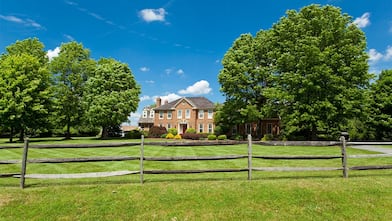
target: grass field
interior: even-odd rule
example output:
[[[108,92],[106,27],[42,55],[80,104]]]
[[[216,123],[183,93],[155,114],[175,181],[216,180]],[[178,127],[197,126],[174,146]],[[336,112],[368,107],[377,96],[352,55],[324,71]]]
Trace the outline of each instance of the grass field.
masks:
[[[140,184],[139,175],[102,178],[45,180],[41,179],[26,179],[26,189],[19,189],[19,179],[11,178],[0,178],[0,220],[392,220],[392,170],[382,171],[349,171],[349,179],[343,179],[341,171],[315,172],[253,172],[253,181],[247,181],[247,172],[165,175],[145,175],[145,184]],[[27,173],[71,173],[128,170],[139,170],[139,161],[118,162],[69,163],[61,164],[28,164]],[[162,147],[145,145],[145,156],[205,156],[247,154],[247,145],[184,147]],[[56,158],[90,156],[139,156],[139,146],[128,147],[71,149],[30,149],[28,158]],[[248,165],[246,159],[225,161],[148,162],[146,162],[145,169],[193,169],[216,168],[244,168]],[[277,147],[253,145],[253,155],[340,155],[340,147]],[[341,165],[340,160],[263,160],[253,159],[253,167],[285,166],[300,167],[314,166],[321,167],[337,167]],[[349,166],[360,165],[375,165],[392,164],[392,158],[374,158],[372,159],[349,159]],[[0,149],[0,159],[21,159],[22,149]],[[41,140],[35,143],[93,143],[102,141],[82,138],[73,141]],[[0,165],[0,173],[20,172],[20,165]],[[348,154],[369,154],[370,152],[348,148]],[[0,140],[0,145],[9,145]]]

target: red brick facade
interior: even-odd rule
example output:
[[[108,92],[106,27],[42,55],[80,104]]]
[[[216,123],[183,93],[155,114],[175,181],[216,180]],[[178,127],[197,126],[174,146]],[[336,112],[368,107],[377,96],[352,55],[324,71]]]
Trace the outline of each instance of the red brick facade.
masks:
[[[199,133],[213,133],[215,128],[214,119],[214,104],[206,98],[202,97],[185,97],[176,100],[172,102],[161,105],[161,100],[159,97],[157,100],[157,105],[154,109],[154,126],[162,126],[168,129],[172,128],[176,128],[179,134],[183,134],[189,128],[193,128]]]

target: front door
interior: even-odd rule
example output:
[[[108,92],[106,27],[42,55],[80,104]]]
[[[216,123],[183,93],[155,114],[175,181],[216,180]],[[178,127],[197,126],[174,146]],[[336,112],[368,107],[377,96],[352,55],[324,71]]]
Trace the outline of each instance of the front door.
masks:
[[[185,123],[181,123],[179,129],[180,134],[184,134],[186,132],[187,128],[187,124]]]

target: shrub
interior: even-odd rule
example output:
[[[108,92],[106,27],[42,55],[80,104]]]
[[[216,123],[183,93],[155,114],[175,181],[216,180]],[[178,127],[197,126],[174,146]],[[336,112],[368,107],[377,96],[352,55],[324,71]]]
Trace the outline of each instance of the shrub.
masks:
[[[184,139],[199,140],[201,136],[199,135],[201,134],[191,133],[184,133],[182,136],[183,140]]]
[[[216,135],[213,134],[209,134],[211,135],[208,135],[207,139],[210,140],[216,140],[217,139]]]
[[[178,134],[174,136],[174,139],[182,139],[181,135],[179,134]]]
[[[155,138],[160,138],[162,135],[167,133],[167,131],[165,127],[154,126],[150,128],[149,132],[148,137]]]
[[[218,138],[218,140],[226,140],[227,138],[227,136],[225,135],[220,135],[216,138]]]
[[[271,134],[265,134],[261,140],[262,141],[269,141],[273,140],[273,135]]]
[[[168,133],[165,138],[168,139],[173,139],[174,137],[174,135],[172,133]]]
[[[196,129],[192,128],[188,128],[185,132],[186,133],[196,134]]]
[[[166,138],[167,134],[167,133],[163,134],[159,137],[162,138]]]
[[[142,134],[144,134],[139,130],[135,130],[137,129],[130,131],[125,133],[125,138],[132,139],[140,139]]]
[[[177,136],[178,132],[176,128],[170,128],[166,131],[169,133],[170,133],[175,136],[176,134]]]
[[[239,141],[244,140],[242,135],[236,134],[238,135],[234,135],[230,138],[233,140]]]

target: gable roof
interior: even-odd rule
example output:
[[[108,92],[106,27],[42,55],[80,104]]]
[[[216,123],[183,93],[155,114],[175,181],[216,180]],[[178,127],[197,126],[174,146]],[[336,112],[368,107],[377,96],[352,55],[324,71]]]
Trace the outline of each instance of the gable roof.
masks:
[[[163,105],[162,105],[159,107],[154,108],[154,110],[174,110],[177,105],[183,101],[187,101],[192,107],[194,109],[214,109],[215,107],[214,103],[211,102],[211,101],[204,97],[183,97]]]

